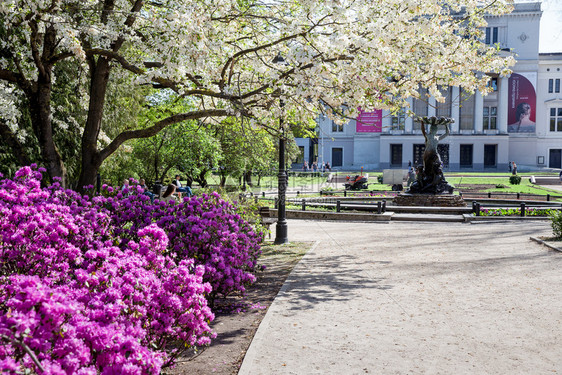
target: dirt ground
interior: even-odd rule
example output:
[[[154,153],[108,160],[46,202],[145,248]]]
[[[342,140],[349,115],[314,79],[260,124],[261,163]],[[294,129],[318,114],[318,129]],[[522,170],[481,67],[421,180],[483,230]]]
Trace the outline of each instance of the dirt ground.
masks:
[[[218,334],[209,347],[203,348],[196,352],[188,353],[178,360],[176,366],[172,369],[166,369],[162,374],[185,374],[206,375],[211,374],[228,375],[237,374],[246,352],[259,325],[278,292],[293,268],[312,245],[312,242],[308,243],[301,242],[278,246],[267,244],[262,248],[263,253],[260,264],[265,265],[266,269],[257,275],[258,279],[256,283],[249,288],[246,298],[242,301],[240,298],[228,300],[231,304],[245,305],[240,312],[218,313],[211,327]]]

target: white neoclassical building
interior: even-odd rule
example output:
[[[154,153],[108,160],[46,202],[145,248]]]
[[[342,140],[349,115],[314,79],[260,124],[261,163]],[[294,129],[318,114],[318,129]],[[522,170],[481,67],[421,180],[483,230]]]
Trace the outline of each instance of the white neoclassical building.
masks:
[[[495,91],[485,96],[477,92],[473,95],[467,95],[458,87],[443,88],[447,99],[445,103],[428,102],[411,99],[410,106],[417,115],[453,117],[455,121],[451,128],[451,135],[441,142],[439,150],[446,169],[453,171],[462,170],[484,171],[507,171],[509,161],[515,161],[520,170],[546,167],[562,168],[562,96],[560,84],[562,77],[562,53],[539,54],[539,37],[541,14],[541,3],[517,3],[514,11],[507,15],[489,17],[485,34],[487,43],[499,43],[501,48],[514,53],[517,61],[509,78],[492,74],[491,85]],[[333,167],[345,170],[403,168],[409,163],[420,164],[424,148],[424,139],[420,129],[420,124],[405,116],[392,116],[384,110],[363,114],[359,121],[354,120],[343,126],[339,126],[327,118],[318,118],[317,139],[296,139],[301,151],[301,158],[293,165],[296,169],[303,161],[323,163],[328,161]]]

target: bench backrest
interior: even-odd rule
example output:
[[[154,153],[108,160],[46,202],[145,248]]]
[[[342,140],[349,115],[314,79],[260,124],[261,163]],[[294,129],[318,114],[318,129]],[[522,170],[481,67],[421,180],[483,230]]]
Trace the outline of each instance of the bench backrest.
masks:
[[[267,206],[263,207],[259,207],[259,211],[258,211],[260,216],[266,217],[270,217],[270,208]]]

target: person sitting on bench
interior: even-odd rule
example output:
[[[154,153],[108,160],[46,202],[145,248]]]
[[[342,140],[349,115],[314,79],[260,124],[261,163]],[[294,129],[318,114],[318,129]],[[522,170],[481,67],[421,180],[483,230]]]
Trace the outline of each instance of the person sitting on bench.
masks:
[[[176,186],[176,191],[180,193],[185,193],[187,197],[189,197],[193,195],[191,188],[189,186],[183,187],[180,181],[180,175],[176,175],[174,181],[172,181],[172,184]]]
[[[172,201],[176,201],[176,196],[175,198],[174,194],[176,191],[176,186],[172,184],[169,184],[166,190],[162,196],[161,200],[167,202],[171,200]]]

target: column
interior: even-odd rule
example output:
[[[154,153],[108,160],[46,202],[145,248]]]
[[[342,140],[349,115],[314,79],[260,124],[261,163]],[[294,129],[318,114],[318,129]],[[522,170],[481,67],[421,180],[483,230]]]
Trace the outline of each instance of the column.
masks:
[[[412,134],[413,130],[413,119],[411,116],[407,116],[405,119],[405,133],[408,134]],[[409,105],[410,110],[413,106],[413,100],[412,98],[408,98],[407,100],[409,104]]]
[[[509,105],[508,100],[508,94],[509,90],[508,88],[509,80],[509,76],[501,76],[499,82],[499,92],[498,115],[497,119],[498,123],[498,129],[500,134],[504,134],[507,133],[508,125],[508,109]]]
[[[451,126],[451,132],[456,133],[458,133],[460,128],[460,88],[457,86],[453,86],[452,89],[452,97],[451,112],[451,116],[455,121]]]
[[[431,96],[430,95],[428,102],[428,117],[436,116],[436,101],[435,97]]]
[[[475,90],[475,94],[474,119],[474,129],[476,133],[482,133],[483,131],[483,98],[482,94],[479,90]]]

